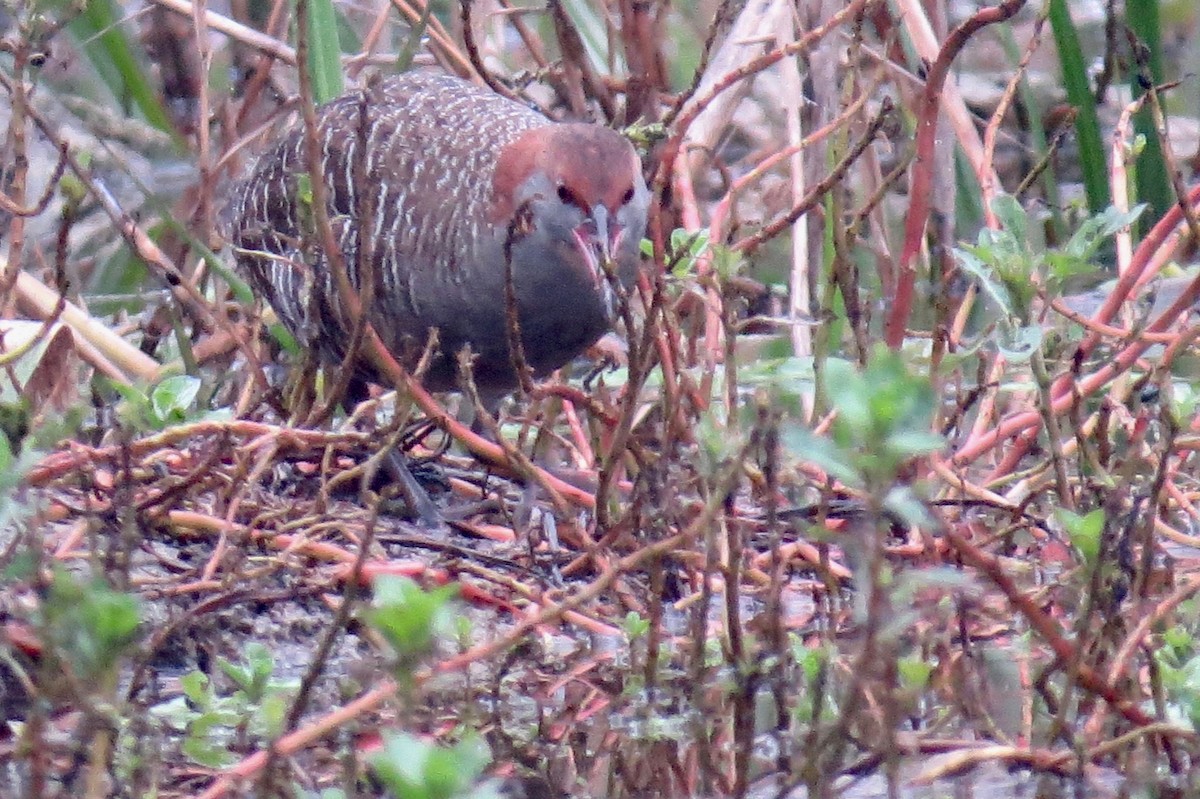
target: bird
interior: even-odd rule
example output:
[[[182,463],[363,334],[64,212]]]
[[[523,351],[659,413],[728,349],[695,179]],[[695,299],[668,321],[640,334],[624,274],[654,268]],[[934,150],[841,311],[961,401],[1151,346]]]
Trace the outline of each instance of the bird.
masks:
[[[567,364],[611,329],[620,307],[609,275],[627,289],[636,282],[650,199],[639,156],[627,137],[600,124],[555,121],[522,103],[445,73],[414,71],[383,79],[317,107],[315,115],[327,209],[343,267],[356,291],[363,284],[358,255],[360,241],[369,241],[372,298],[364,313],[387,350],[410,371],[416,367],[434,329],[439,342],[422,380],[430,391],[454,390],[459,386],[458,354],[466,346],[473,355],[472,377],[482,397],[501,398],[520,383],[510,348],[509,291],[514,299],[523,359],[538,378]],[[244,179],[235,185],[223,215],[239,269],[303,347],[315,348],[328,363],[340,363],[352,338],[354,315],[343,306],[332,259],[315,244],[303,124],[296,123],[265,151]],[[382,382],[365,358],[357,359],[356,373],[370,382]]]

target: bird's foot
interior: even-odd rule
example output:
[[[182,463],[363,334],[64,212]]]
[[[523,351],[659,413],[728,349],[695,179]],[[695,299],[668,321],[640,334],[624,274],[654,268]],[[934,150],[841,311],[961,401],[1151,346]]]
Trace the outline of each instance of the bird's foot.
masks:
[[[388,456],[384,465],[385,469],[394,481],[405,504],[420,526],[430,530],[441,530],[446,528],[445,520],[439,508],[413,472],[404,456],[400,453],[393,450]]]

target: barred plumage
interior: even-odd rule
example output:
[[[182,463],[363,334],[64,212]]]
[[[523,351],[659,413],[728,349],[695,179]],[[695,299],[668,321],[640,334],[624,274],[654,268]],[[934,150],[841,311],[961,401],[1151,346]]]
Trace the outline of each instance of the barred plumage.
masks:
[[[501,392],[516,385],[506,339],[504,291],[504,241],[515,212],[528,213],[531,224],[512,245],[513,278],[525,354],[536,373],[554,370],[586,348],[609,328],[613,307],[598,261],[611,255],[625,284],[635,276],[649,197],[634,150],[619,134],[597,125],[556,123],[519,104],[446,75],[409,73],[342,97],[318,109],[318,128],[331,222],[353,285],[358,286],[357,251],[360,212],[367,192],[375,202],[370,238],[375,298],[368,317],[384,342],[400,361],[411,367],[432,328],[438,328],[443,348],[425,380],[432,390],[454,388],[456,352],[466,343],[477,356],[474,376],[482,389]],[[339,302],[327,260],[315,245],[300,176],[308,173],[299,123],[261,157],[249,177],[236,187],[225,215],[240,268],[298,338],[333,359],[341,358],[352,324]],[[355,165],[361,158],[367,185],[355,185]]]

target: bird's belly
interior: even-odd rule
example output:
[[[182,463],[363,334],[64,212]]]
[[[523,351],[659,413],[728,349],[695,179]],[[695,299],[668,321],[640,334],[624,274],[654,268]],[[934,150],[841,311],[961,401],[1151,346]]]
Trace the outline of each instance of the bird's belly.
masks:
[[[516,388],[517,380],[509,345],[510,333],[503,287],[477,287],[468,295],[451,296],[458,292],[441,292],[436,300],[415,304],[427,311],[423,318],[400,318],[386,310],[376,314],[376,326],[389,349],[406,368],[415,369],[431,331],[437,328],[439,345],[437,353],[424,377],[426,388],[436,391],[458,389],[457,365],[459,353],[468,345],[473,356],[472,377],[480,388],[492,392]],[[551,304],[535,292],[521,292],[518,317],[524,360],[537,376],[543,376],[566,364],[608,331],[609,323],[600,297],[591,287],[575,286],[572,292],[560,285]]]

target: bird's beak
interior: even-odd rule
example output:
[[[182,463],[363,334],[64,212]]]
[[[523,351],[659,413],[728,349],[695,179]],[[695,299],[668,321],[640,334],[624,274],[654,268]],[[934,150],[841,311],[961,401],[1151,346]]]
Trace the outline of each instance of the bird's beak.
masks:
[[[612,222],[608,209],[598,204],[587,219],[573,231],[576,245],[591,274],[596,289],[603,299],[603,303],[607,316],[611,321],[617,306],[617,300],[609,277],[615,275],[616,265],[613,254],[618,251],[623,233],[621,226]]]
[[[591,269],[598,285],[605,285],[607,272],[614,267],[614,253],[618,250],[623,234],[621,226],[612,222],[608,209],[599,204],[592,211],[590,217],[574,231],[576,243],[585,261]]]
[[[611,264],[613,247],[610,238],[610,223],[608,211],[603,205],[598,205],[593,209],[592,218],[595,228],[595,244],[601,267]]]

